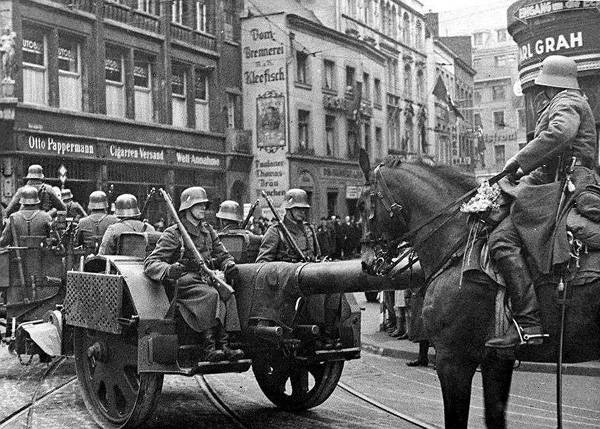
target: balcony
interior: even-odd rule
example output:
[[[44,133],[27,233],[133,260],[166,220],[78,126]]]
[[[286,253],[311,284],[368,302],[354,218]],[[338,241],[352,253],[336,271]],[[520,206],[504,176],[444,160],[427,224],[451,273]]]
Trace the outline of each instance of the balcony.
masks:
[[[155,15],[144,12],[140,10],[132,9],[127,5],[110,1],[104,1],[104,19],[108,19],[130,25],[143,30],[155,33],[160,33],[160,17]]]
[[[172,39],[187,43],[205,50],[216,51],[216,41],[214,36],[209,34],[198,32],[189,27],[175,23],[170,23],[170,31]]]
[[[331,95],[323,94],[323,104],[324,108],[329,110],[336,111],[345,111],[347,107],[346,99]]]
[[[93,13],[95,12],[94,3],[96,2],[93,0],[53,0],[62,4],[68,8],[74,10],[85,11],[83,12]]]
[[[226,131],[226,147],[227,151],[245,154],[250,154],[251,152],[252,131],[248,130],[244,130],[228,128]]]

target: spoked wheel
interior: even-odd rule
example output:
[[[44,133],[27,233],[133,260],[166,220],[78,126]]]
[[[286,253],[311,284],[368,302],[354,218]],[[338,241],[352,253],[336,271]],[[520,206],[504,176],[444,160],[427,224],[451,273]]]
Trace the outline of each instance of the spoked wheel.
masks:
[[[139,428],[151,414],[160,395],[163,379],[163,374],[147,373],[138,374],[137,369],[138,348],[136,337],[129,338],[81,328],[74,328],[74,353],[78,380],[84,401],[88,410],[99,425],[104,428]]]
[[[333,393],[341,376],[345,361],[336,361],[316,363],[306,363],[286,356],[280,351],[275,350],[253,358],[253,371],[260,388],[267,397],[276,405],[284,410],[293,411],[305,410],[320,405]]]

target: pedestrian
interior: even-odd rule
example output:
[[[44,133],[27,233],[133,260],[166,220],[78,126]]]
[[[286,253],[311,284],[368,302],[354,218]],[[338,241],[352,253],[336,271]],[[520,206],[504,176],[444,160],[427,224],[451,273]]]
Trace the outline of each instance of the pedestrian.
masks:
[[[66,207],[66,217],[73,219],[73,221],[77,222],[83,217],[87,216],[87,214],[81,205],[77,202],[73,200],[73,196],[71,190],[66,188],[61,190],[61,198]]]
[[[506,349],[522,344],[540,345],[544,336],[539,311],[539,307],[530,270],[523,255],[525,249],[535,263],[536,271],[545,274],[550,273],[555,265],[567,263],[570,258],[570,250],[566,234],[566,216],[561,216],[563,207],[557,207],[564,189],[570,189],[571,197],[582,191],[587,185],[596,183],[593,170],[597,148],[596,124],[592,110],[581,90],[577,78],[577,65],[573,59],[557,55],[551,55],[542,62],[541,71],[534,81],[548,101],[539,113],[534,136],[519,152],[507,161],[503,171],[509,174],[510,181],[505,180],[501,187],[514,198],[511,211],[490,234],[489,243],[490,253],[506,283],[506,291],[510,299],[513,320],[505,334],[486,343],[487,347]],[[520,179],[519,184],[515,186],[510,185]]]
[[[103,237],[108,227],[118,221],[117,217],[107,213],[108,205],[108,199],[106,194],[102,191],[94,191],[89,195],[88,209],[91,214],[80,219],[78,223],[75,235],[75,246],[83,246],[87,254],[96,254],[98,250]]]
[[[38,192],[38,197],[40,201],[40,209],[49,212],[50,216],[53,217],[57,211],[65,211],[66,207],[59,196],[56,195],[51,186],[43,182],[44,176],[42,165],[33,164],[28,167],[28,173],[25,179],[27,179],[25,186],[32,186],[36,188]],[[20,207],[21,193],[24,189],[24,187],[20,187],[15,194],[9,203],[5,212],[7,217],[18,211]]]
[[[235,296],[221,296],[213,286],[208,284],[202,272],[200,272],[191,251],[187,248],[182,252],[182,235],[177,224],[167,228],[161,235],[153,252],[145,259],[144,268],[146,276],[171,288],[176,281],[177,289],[177,308],[184,321],[195,331],[203,336],[203,360],[210,362],[241,360],[244,355],[242,350],[229,347],[229,332],[240,331],[240,326]],[[226,250],[214,229],[204,220],[209,204],[205,188],[195,186],[186,189],[182,192],[179,210],[181,222],[189,234],[195,246],[211,269],[217,268],[223,271],[228,281],[237,280],[238,272],[233,258]]]
[[[122,233],[128,232],[151,233],[155,231],[153,226],[139,219],[141,215],[138,205],[137,198],[131,194],[123,194],[118,196],[115,202],[115,214],[119,221],[109,225],[104,234],[98,253],[100,255],[115,255],[118,251],[119,238]]]
[[[19,191],[20,201],[19,199],[20,210],[10,215],[0,238],[0,246],[4,247],[13,245],[28,247],[28,243],[24,243],[21,239],[24,237],[38,237],[42,239],[50,236],[50,232],[52,220],[51,216],[45,211],[40,209],[40,204],[39,193],[37,187],[26,185]],[[36,247],[39,248],[41,241]]]
[[[427,367],[429,363],[428,354],[430,343],[425,331],[423,323],[422,311],[426,289],[425,284],[414,284],[408,290],[410,295],[409,302],[409,312],[408,339],[411,341],[419,344],[418,356],[416,360],[407,362],[406,366],[422,366]]]

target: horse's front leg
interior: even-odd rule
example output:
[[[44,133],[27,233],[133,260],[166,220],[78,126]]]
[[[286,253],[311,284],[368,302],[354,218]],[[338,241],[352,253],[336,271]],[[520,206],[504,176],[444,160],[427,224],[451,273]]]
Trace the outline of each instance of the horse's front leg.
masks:
[[[481,365],[484,396],[485,416],[486,425],[488,429],[502,429],[506,428],[506,410],[509,396],[514,364],[514,360],[500,359],[494,352],[487,352],[484,360]]]
[[[441,385],[444,405],[444,417],[446,429],[466,429],[468,425],[469,412],[472,384],[472,380],[478,363],[467,359],[456,357],[456,351],[444,351],[436,348],[436,364],[438,377]]]

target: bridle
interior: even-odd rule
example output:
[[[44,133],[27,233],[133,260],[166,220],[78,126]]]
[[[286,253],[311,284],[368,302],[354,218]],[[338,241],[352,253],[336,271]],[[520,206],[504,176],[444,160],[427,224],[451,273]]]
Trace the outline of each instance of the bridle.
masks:
[[[377,275],[386,275],[397,265],[408,257],[410,260],[409,264],[402,268],[402,271],[410,268],[417,260],[414,256],[414,251],[410,246],[419,231],[446,215],[448,217],[434,228],[429,231],[420,241],[425,241],[453,219],[454,215],[460,211],[460,204],[475,194],[478,188],[471,189],[466,193],[448,204],[439,211],[419,224],[414,228],[408,231],[408,223],[410,219],[410,214],[402,204],[398,203],[386,183],[382,170],[383,164],[379,164],[374,170],[375,183],[373,189],[368,181],[365,185],[370,188],[370,196],[369,219],[365,222],[367,230],[366,238],[360,242],[372,247],[375,253],[375,258],[372,265],[364,268],[370,273]],[[401,222],[400,227],[404,232],[398,237],[392,240],[386,240],[380,237],[373,237],[369,224],[375,220],[375,206],[373,202],[375,198],[379,200],[391,219]],[[492,185],[508,174],[503,171],[490,179],[488,184]],[[458,241],[453,248],[451,254],[460,248],[464,243]],[[445,261],[441,261],[440,266],[444,265]]]

